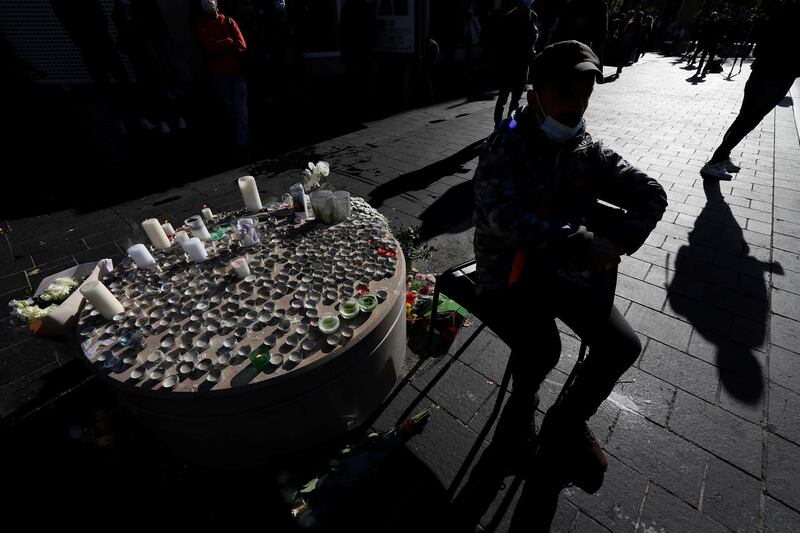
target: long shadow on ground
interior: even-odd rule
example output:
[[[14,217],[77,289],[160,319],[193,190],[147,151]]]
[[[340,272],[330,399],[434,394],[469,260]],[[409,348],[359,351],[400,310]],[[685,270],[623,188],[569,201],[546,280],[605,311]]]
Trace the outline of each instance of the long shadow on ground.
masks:
[[[751,255],[742,230],[721,193],[719,181],[706,179],[704,186],[707,201],[689,236],[689,243],[678,250],[674,276],[668,287],[668,296],[672,309],[696,327],[696,331],[716,347],[716,361],[722,385],[733,397],[745,403],[755,404],[762,398],[764,386],[764,371],[754,352],[764,344],[769,316],[768,289],[764,276],[769,270],[782,275],[780,264],[762,261]]]
[[[482,139],[463,148],[454,154],[418,170],[403,174],[392,180],[375,188],[370,195],[369,202],[374,207],[380,207],[388,199],[399,195],[407,191],[423,189],[443,177],[452,175],[463,169],[464,164],[477,157],[484,140]]]

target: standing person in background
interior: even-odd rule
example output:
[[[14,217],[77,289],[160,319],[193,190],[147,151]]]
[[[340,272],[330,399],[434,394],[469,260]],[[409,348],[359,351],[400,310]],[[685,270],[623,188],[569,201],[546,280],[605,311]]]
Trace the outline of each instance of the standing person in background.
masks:
[[[635,59],[636,62],[645,55],[651,44],[651,40],[654,29],[654,18],[649,15],[645,17],[641,35],[640,36],[640,40],[639,47],[637,51],[637,56]]]
[[[790,52],[797,49],[795,34],[797,22],[800,18],[800,0],[787,0],[767,21],[756,37],[755,59],[750,67],[752,71],[744,89],[744,97],[738,115],[726,132],[721,143],[710,159],[701,170],[701,175],[705,178],[728,180],[733,179],[729,172],[738,172],[741,168],[730,160],[732,151],[786,95],[797,77],[800,77],[800,55]]]
[[[494,114],[495,126],[503,119],[505,105],[510,95],[512,100],[509,105],[508,116],[519,107],[519,102],[525,89],[528,76],[528,70],[534,56],[534,48],[538,35],[536,14],[525,0],[520,0],[517,6],[503,16],[498,44],[497,69],[499,76],[499,93]]]
[[[231,18],[219,12],[216,0],[200,0],[203,12],[196,22],[196,30],[199,41],[207,56],[208,65],[219,92],[234,126],[235,145],[241,149],[247,148],[249,140],[247,83],[242,73],[241,59],[248,47],[236,22]]]
[[[168,96],[169,86],[169,66],[168,49],[173,45],[159,8],[152,0],[117,0],[112,16],[117,32],[117,47],[122,53],[127,55],[136,76],[136,97],[140,128],[147,130],[155,130],[158,123],[161,133],[170,133],[169,120],[183,119],[170,111],[170,104]]]
[[[624,66],[626,66],[631,59],[637,44],[644,20],[644,13],[635,14],[631,10],[628,15],[630,15],[620,37],[620,53],[619,53],[616,75],[618,78],[621,73]]]
[[[692,65],[699,51],[701,55],[695,76],[704,76],[713,60],[718,48],[719,43],[723,36],[725,29],[725,24],[717,12],[713,12],[705,22],[701,31],[699,46],[696,50],[694,56],[689,64]],[[705,61],[705,69],[703,68]]]
[[[462,32],[462,41],[465,53],[464,60],[464,71],[467,82],[471,86],[470,89],[474,89],[476,65],[475,66],[474,50],[481,40],[481,33],[482,29],[478,18],[475,14],[472,5],[468,4],[464,13],[464,24]]]
[[[350,99],[350,107],[357,114],[367,112],[372,106],[370,100],[373,72],[373,50],[375,43],[377,28],[374,6],[368,0],[346,0],[342,7],[340,20],[341,54],[347,79],[347,92]]]
[[[569,40],[576,40],[589,46],[599,59],[603,60],[603,49],[608,31],[608,7],[605,0],[568,0],[563,6],[550,42],[554,43]]]

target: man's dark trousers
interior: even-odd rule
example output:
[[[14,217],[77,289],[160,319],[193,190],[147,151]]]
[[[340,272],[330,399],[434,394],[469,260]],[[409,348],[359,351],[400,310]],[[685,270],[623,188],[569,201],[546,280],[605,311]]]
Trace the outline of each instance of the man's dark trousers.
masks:
[[[576,422],[588,420],[610,394],[618,379],[635,361],[641,351],[641,341],[612,303],[616,270],[605,274],[611,282],[606,282],[605,294],[576,285],[552,274],[532,274],[536,279],[521,283],[511,289],[487,291],[479,296],[481,309],[488,326],[511,348],[510,361],[513,383],[512,398],[518,406],[522,404],[532,406],[535,394],[548,374],[558,362],[561,354],[561,341],[555,319],[559,318],[586,342],[589,348],[588,354],[570,390],[562,399],[560,410],[563,415]]]
[[[788,93],[794,81],[794,77],[790,75],[783,75],[770,71],[765,71],[760,70],[752,70],[749,78],[745,85],[743,101],[738,115],[726,132],[720,145],[709,162],[715,163],[729,158],[732,151]]]

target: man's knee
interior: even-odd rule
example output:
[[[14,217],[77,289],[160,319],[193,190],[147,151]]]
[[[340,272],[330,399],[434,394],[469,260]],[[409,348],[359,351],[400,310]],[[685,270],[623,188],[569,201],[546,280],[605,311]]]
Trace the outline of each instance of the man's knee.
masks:
[[[615,351],[617,354],[617,359],[620,365],[626,368],[632,366],[642,352],[642,345],[638,336],[632,332],[624,332],[615,340]]]
[[[622,368],[628,368],[635,362],[641,353],[642,347],[640,339],[632,330],[627,328],[623,329],[612,330],[594,343],[589,344],[590,349],[602,352],[606,354],[604,358],[609,358],[609,363]]]
[[[627,338],[626,345],[625,349],[631,364],[638,358],[641,353],[643,348],[641,342],[639,338],[635,333],[633,335]]]

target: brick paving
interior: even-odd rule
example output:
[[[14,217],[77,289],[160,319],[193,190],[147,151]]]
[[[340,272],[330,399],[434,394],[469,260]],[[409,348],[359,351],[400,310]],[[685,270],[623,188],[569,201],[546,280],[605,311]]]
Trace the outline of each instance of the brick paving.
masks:
[[[588,131],[660,181],[669,195],[669,210],[641,250],[621,263],[616,302],[643,341],[644,351],[590,423],[611,459],[604,487],[592,497],[572,488],[562,492],[552,531],[677,532],[800,531],[800,242],[800,144],[798,136],[799,85],[735,150],[731,157],[743,167],[733,181],[705,184],[698,173],[737,112],[748,70],[730,80],[712,74],[702,82],[686,81],[692,73],[664,58],[650,54],[614,82],[596,87],[587,115]],[[76,358],[68,347],[32,338],[9,325],[5,301],[28,294],[43,277],[77,263],[104,257],[119,259],[135,235],[137,222],[152,216],[177,222],[198,211],[203,202],[217,210],[241,206],[235,178],[248,172],[257,176],[264,196],[284,192],[308,159],[329,161],[332,185],[369,198],[395,227],[415,224],[438,250],[430,262],[417,267],[434,272],[471,257],[471,180],[477,160],[474,145],[491,131],[492,100],[456,101],[403,113],[366,125],[364,129],[268,160],[134,201],[85,213],[70,210],[4,223],[10,228],[0,253],[0,418],[12,421],[41,398],[49,376],[69,371],[77,382],[89,376],[75,369]],[[429,427],[407,446],[435,475],[444,488],[451,484],[493,409],[509,349],[487,329],[454,362],[453,355],[477,325],[473,318],[445,357],[422,361],[374,426],[387,428],[444,365],[452,364],[420,402],[436,406]],[[543,386],[541,410],[550,406],[576,358],[578,340],[562,325],[563,357]],[[482,522],[506,530],[512,512],[494,517],[511,488],[503,489]],[[409,368],[419,359],[409,350]]]

